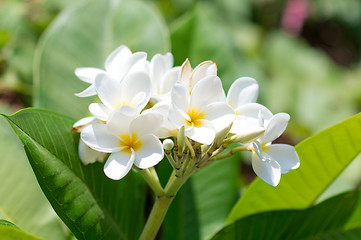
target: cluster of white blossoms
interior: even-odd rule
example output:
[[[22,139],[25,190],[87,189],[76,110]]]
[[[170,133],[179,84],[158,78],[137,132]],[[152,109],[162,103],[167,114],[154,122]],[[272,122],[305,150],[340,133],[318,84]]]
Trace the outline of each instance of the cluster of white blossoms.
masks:
[[[158,163],[166,156],[178,175],[191,174],[214,161],[224,158],[238,151],[244,150],[252,152],[252,165],[256,174],[267,183],[275,186],[279,183],[281,175],[299,166],[299,160],[294,147],[284,144],[272,144],[285,130],[290,116],[286,113],[272,114],[265,106],[255,103],[258,95],[258,85],[255,79],[245,77],[237,79],[230,88],[227,97],[223,89],[221,80],[217,75],[217,65],[211,61],[203,62],[193,69],[187,59],[180,67],[173,67],[173,56],[170,52],[164,55],[157,54],[148,62],[146,53],[142,52],[133,53],[125,46],[121,46],[108,56],[105,63],[105,70],[94,68],[79,68],[74,71],[79,79],[91,85],[76,96],[87,97],[97,95],[101,103],[93,103],[88,106],[92,116],[84,118],[74,124],[74,128],[82,133],[79,148],[80,159],[86,164],[107,159],[104,168],[105,174],[112,179],[122,179],[132,167],[138,170],[151,168]],[[231,150],[227,148],[229,144],[237,142],[239,146]]]

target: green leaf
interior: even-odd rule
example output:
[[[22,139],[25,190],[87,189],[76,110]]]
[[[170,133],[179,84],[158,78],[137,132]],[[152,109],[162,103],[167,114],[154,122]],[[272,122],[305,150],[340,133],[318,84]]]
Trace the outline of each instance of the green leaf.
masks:
[[[0,219],[0,226],[11,226],[16,228],[18,227],[14,224],[6,220],[2,219]]]
[[[260,213],[243,218],[227,226],[215,235],[211,240],[224,239],[230,240],[235,239],[240,239],[244,240],[251,239],[293,240],[304,239],[322,240],[341,239],[352,239],[356,240],[361,238],[361,191],[348,192],[325,201],[313,207],[303,210],[285,210]]]
[[[26,155],[20,142],[8,124],[5,119],[0,119],[0,156],[2,156],[0,159],[0,180],[1,184],[0,191],[0,217],[8,220],[14,223],[25,231],[45,239],[64,240],[66,237],[66,230],[61,221],[56,214],[42,192],[38,184],[30,165],[27,160]],[[10,112],[10,110],[0,105],[0,112]]]
[[[178,192],[169,209],[165,218],[163,226],[163,230],[162,239],[185,240],[198,240],[200,236],[199,230],[199,219],[196,208],[195,199],[195,192],[192,186],[192,181],[190,178],[182,187]]]
[[[295,208],[303,208],[311,206],[324,191],[347,166],[361,151],[361,114],[358,114],[305,140],[296,146],[296,150],[300,158],[300,165],[299,169],[293,170],[282,176],[280,184],[275,188],[265,183],[261,179],[256,179],[245,192],[241,198],[236,204],[228,218],[229,223],[246,216],[260,212],[280,209]]]
[[[42,239],[35,236],[27,233],[15,227],[15,226],[8,223],[4,223],[3,221],[0,221],[0,232],[1,240],[15,240],[13,239],[20,240],[42,240]]]
[[[60,14],[43,36],[41,43],[38,47],[34,67],[35,90],[34,94],[35,106],[50,109],[78,119],[86,115],[88,105],[95,99],[91,98],[79,98],[73,95],[82,91],[89,85],[76,78],[73,71],[79,67],[89,67],[104,68],[104,62],[110,52],[124,43],[134,51],[145,51],[150,55],[157,53],[164,53],[169,50],[169,36],[164,23],[155,10],[143,2],[126,0],[105,0],[103,1],[84,1],[72,6]]]
[[[42,190],[59,216],[78,239],[138,239],[144,222],[144,185],[142,180],[132,172],[126,177],[120,181],[113,181],[107,178],[103,172],[103,164],[92,164],[84,167],[78,158],[77,152],[78,136],[71,131],[73,120],[62,115],[47,110],[35,109],[26,109],[10,116],[5,116],[24,145],[28,157]]]
[[[232,208],[238,192],[239,165],[238,156],[216,162],[192,176],[192,183],[196,208],[198,215],[200,230],[200,239],[207,239],[217,231],[224,226],[228,215]]]

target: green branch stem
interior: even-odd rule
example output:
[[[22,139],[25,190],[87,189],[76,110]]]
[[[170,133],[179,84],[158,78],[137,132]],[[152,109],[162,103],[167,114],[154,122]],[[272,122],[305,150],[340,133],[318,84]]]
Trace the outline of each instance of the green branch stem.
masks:
[[[175,171],[173,171],[171,176],[164,190],[165,194],[161,196],[157,196],[154,204],[145,226],[139,240],[148,240],[155,239],[156,236],[163,221],[169,207],[176,194],[181,187],[186,181],[190,175],[186,175],[181,177],[177,176]]]
[[[211,157],[211,160],[219,160],[232,156],[236,153],[240,151],[249,151],[249,148],[245,146],[238,146],[240,147],[236,147],[229,151],[229,152],[219,156],[216,155],[218,154],[214,154],[214,157]]]
[[[139,170],[143,177],[146,181],[153,191],[158,197],[166,195],[165,194],[164,190],[162,187],[160,183],[157,175],[154,168],[152,167],[153,168]],[[151,169],[153,170],[150,170]]]

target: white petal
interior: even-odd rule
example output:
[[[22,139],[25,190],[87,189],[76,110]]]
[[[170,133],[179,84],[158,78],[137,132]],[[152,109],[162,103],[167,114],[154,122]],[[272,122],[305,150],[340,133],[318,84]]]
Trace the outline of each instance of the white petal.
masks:
[[[199,111],[200,111],[206,106],[211,103],[218,102],[225,102],[225,94],[223,89],[222,86],[221,80],[216,76],[210,76],[206,77],[201,80],[195,85],[191,94],[191,106],[195,108]]]
[[[76,93],[75,96],[80,97],[87,97],[96,95],[97,93],[94,85],[90,85],[90,86],[81,92],[80,93]]]
[[[130,154],[127,152],[119,151],[121,152],[112,153],[109,157],[105,165],[104,166],[104,172],[106,176],[114,180],[118,180],[124,177],[130,170],[134,162],[134,157],[135,159],[134,153]]]
[[[175,136],[177,134],[177,130],[175,126],[170,122],[168,118],[170,107],[169,103],[161,102],[159,103],[158,103],[151,108],[143,111],[143,113],[152,112],[153,112],[157,113],[161,115],[163,119],[161,126],[157,133],[155,135],[160,138],[166,138],[171,136]]]
[[[176,83],[173,88],[171,93],[171,97],[172,103],[173,104],[183,111],[186,112],[188,111],[190,102],[190,98],[189,93],[187,89],[183,84],[177,83]]]
[[[252,154],[252,165],[253,169],[257,176],[267,183],[273,186],[277,186],[280,180],[281,174],[281,170],[280,166],[276,161],[270,160],[266,161],[262,161],[256,154]]]
[[[139,115],[139,112],[135,108],[125,105],[124,105],[113,111],[113,112],[110,116],[107,122],[107,125],[108,131],[118,136],[124,134],[129,135],[130,131],[131,122]]]
[[[98,74],[95,80],[95,87],[98,95],[100,99],[108,108],[113,109],[117,108],[118,106],[122,104],[120,99],[121,89],[121,84],[112,78],[107,74]]]
[[[150,84],[151,84],[150,80],[148,76],[145,72],[135,72],[131,74],[128,74],[125,78],[121,83],[121,98],[125,104],[127,104],[137,108],[141,110],[145,107],[149,100],[150,96]]]
[[[260,141],[265,143],[274,141],[276,139],[284,132],[287,126],[290,116],[286,113],[278,113],[271,118],[269,122],[266,126],[266,130],[263,136],[260,140]]]
[[[141,136],[140,141],[142,141],[142,144],[139,149],[136,150],[135,155],[135,159],[134,164],[138,167],[142,169],[148,168],[154,166],[162,160],[164,156],[164,152],[162,144],[158,138],[153,135],[149,134],[147,135]]]
[[[190,63],[188,59],[187,58],[183,64],[182,64],[179,76],[179,82],[181,82],[189,90],[187,91],[191,91],[192,88],[191,83],[191,79],[192,69]]]
[[[293,146],[285,144],[271,144],[271,145],[267,147],[264,151],[264,153],[268,155],[274,160],[278,162],[278,163],[281,167],[281,173],[287,173],[289,170],[298,168],[300,164],[298,155]]]
[[[263,153],[261,145],[259,141],[256,141],[251,143],[253,148],[253,149],[257,155],[258,157],[258,158],[262,159],[263,157]]]
[[[247,77],[244,77],[237,79],[231,86],[228,92],[227,97],[227,104],[228,104],[234,108],[240,107],[241,106],[247,103],[255,102],[257,98],[258,94],[258,85],[256,80],[252,78]]]
[[[109,117],[112,112],[112,109],[110,109],[103,104],[99,103],[91,103],[89,106],[89,110],[92,115],[98,119],[103,121],[107,121]]]
[[[146,59],[147,55],[145,52],[136,52],[126,60],[125,64],[121,66],[121,68],[122,72],[127,73],[137,64],[140,62],[144,63]],[[138,67],[137,68],[138,70]]]
[[[112,72],[117,70],[115,69],[119,69],[124,63],[132,54],[132,53],[125,45],[121,45],[121,46],[114,50],[107,58],[105,62],[105,68],[107,72]]]
[[[207,61],[200,63],[193,71],[191,77],[191,89],[193,89],[193,88],[197,82],[198,82],[202,79],[210,75],[216,75],[217,71],[217,68],[216,63],[215,63],[211,61]]]
[[[260,126],[259,121],[259,114],[262,114],[263,117],[266,122],[267,123],[273,116],[272,112],[262,105],[257,103],[247,103],[236,109],[235,110],[237,116],[241,116],[246,118],[247,120],[247,127],[249,127],[256,126],[256,127]]]
[[[186,129],[189,128],[187,124],[187,120],[190,121],[191,119],[187,113],[180,109],[176,106],[175,105],[171,105],[169,112],[168,118],[169,122],[173,125],[178,129],[183,125]]]
[[[151,59],[150,66],[150,77],[152,81],[152,84],[159,84],[163,76],[173,65],[173,55],[170,53],[164,54],[166,55],[157,54]]]
[[[248,122],[247,123],[247,118],[243,116],[237,115],[234,121],[233,122],[232,126],[229,132],[235,134],[241,134],[247,130]]]
[[[80,160],[85,164],[93,163],[97,161],[99,161],[101,162],[105,160],[106,154],[106,153],[99,152],[94,150],[89,147],[81,140],[79,142],[79,146],[78,151]]]
[[[137,133],[138,137],[148,134],[156,134],[159,129],[162,123],[163,119],[162,115],[158,113],[146,112],[148,113],[143,113],[132,121],[129,128],[132,134],[133,133]]]
[[[199,126],[190,128],[185,130],[185,135],[191,139],[202,144],[209,145],[213,142],[216,134],[215,130],[212,123],[206,120],[197,120],[201,123],[200,124]]]
[[[81,132],[81,137],[82,141],[90,147],[97,151],[109,153],[118,151],[121,149],[118,138],[107,130],[106,125],[102,123],[95,123],[85,127]]]
[[[161,84],[159,89],[158,94],[165,94],[171,91],[178,78],[180,68],[179,67],[175,67],[167,71],[161,80]]]
[[[220,102],[218,103],[212,103],[207,106],[202,112],[204,113],[204,117],[203,118],[210,121],[213,125],[217,133],[227,127],[232,123],[236,116],[234,111],[230,106],[225,103]]]
[[[82,68],[76,68],[74,74],[81,80],[88,83],[93,84],[97,75],[101,73],[105,73],[105,71],[97,68],[88,68],[86,67]]]
[[[83,118],[79,120],[75,123],[73,124],[73,128],[84,126],[89,124],[96,120],[94,117],[87,117]]]
[[[147,62],[146,57],[144,54],[143,57],[137,61],[137,62],[133,64],[129,70],[125,71],[124,77],[125,76],[128,74],[134,73],[139,71],[149,73],[149,65],[150,65],[148,61]]]

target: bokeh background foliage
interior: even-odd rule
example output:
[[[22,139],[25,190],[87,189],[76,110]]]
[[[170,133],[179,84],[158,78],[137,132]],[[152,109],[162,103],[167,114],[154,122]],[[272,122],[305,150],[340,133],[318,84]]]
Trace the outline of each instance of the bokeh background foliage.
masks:
[[[101,164],[82,166],[76,155],[76,135],[70,134],[69,129],[74,121],[87,115],[87,105],[94,99],[79,99],[73,95],[88,86],[76,78],[73,72],[76,67],[102,67],[106,56],[119,45],[125,44],[135,51],[147,51],[150,57],[157,53],[173,52],[177,66],[189,57],[193,67],[205,60],[214,60],[226,91],[237,77],[252,76],[261,84],[259,101],[275,112],[283,111],[291,114],[290,126],[280,141],[295,144],[305,138],[356,114],[361,106],[360,62],[361,40],[361,3],[356,0],[325,0],[253,1],[249,0],[177,1],[84,0],[72,1],[40,0],[28,1],[0,0],[0,112],[10,114],[21,108],[31,106],[45,108],[67,116],[44,110],[27,110],[7,118],[23,143],[31,143],[32,148],[26,147],[29,162],[22,147],[4,118],[0,120],[0,166],[0,217],[14,223],[18,228],[1,223],[0,233],[27,235],[21,230],[45,239],[74,239],[71,229],[79,240],[86,237],[97,239],[98,236],[137,239],[152,201],[151,194],[145,195],[146,188],[142,179],[134,172],[121,181],[111,181],[103,176]],[[248,184],[255,177],[247,161],[249,155],[238,155],[215,164],[193,176],[182,189],[172,204],[158,239],[206,239],[215,234],[214,239],[236,239],[241,236],[258,236],[264,239],[301,239],[318,233],[320,239],[332,239],[338,236],[355,240],[359,235],[360,219],[356,217],[359,210],[359,192],[351,192],[312,207],[319,201],[342,191],[357,189],[360,179],[359,145],[353,146],[354,142],[360,142],[360,116],[358,115],[311,138],[297,146],[301,159],[301,168],[283,176],[279,187],[273,188],[256,179],[247,189]],[[310,214],[312,220],[330,219],[330,223],[316,231],[311,223],[301,225],[305,233],[284,226],[284,217],[295,219],[293,223],[306,222]],[[166,181],[171,169],[164,160],[157,168],[162,181]],[[50,134],[43,139],[28,125],[28,121],[34,121],[39,129],[48,129]],[[286,19],[297,8],[303,17],[295,21],[301,28]],[[340,210],[329,216],[331,206],[339,206]],[[87,221],[78,222],[85,212],[89,214]],[[89,207],[82,212],[78,209],[78,204]],[[52,144],[64,137],[63,144]],[[105,233],[105,225],[113,230]],[[73,192],[66,188],[75,185]],[[62,206],[65,202],[70,204],[68,208]],[[282,226],[283,231],[273,234]],[[298,208],[306,210],[280,210]],[[331,230],[337,235],[328,236]],[[345,204],[347,208],[344,212],[341,207]],[[94,226],[93,219],[100,219]],[[310,141],[316,149],[310,149]]]

